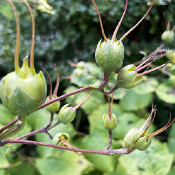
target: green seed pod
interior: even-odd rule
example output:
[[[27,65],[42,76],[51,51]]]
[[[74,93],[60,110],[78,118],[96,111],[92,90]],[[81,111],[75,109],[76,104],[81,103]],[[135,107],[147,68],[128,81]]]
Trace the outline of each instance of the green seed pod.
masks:
[[[175,76],[173,75],[172,74],[169,78],[169,80],[173,87],[175,87]]]
[[[3,78],[0,83],[0,97],[2,101],[3,104],[13,113],[20,116],[25,116],[33,112],[45,101],[46,93],[46,82],[43,74],[41,71],[37,74],[32,72],[28,66],[28,58],[27,58],[25,59],[24,59],[22,68],[20,69],[23,74],[16,72],[15,71],[8,74],[4,77]]]
[[[170,50],[166,52],[169,54],[166,55],[167,59],[171,61],[171,63],[175,64],[175,52],[174,52]]]
[[[124,48],[123,43],[116,40],[114,43],[112,40],[108,40],[101,43],[101,40],[100,40],[97,46],[95,54],[95,58],[98,65],[106,72],[110,74],[110,73],[116,69],[120,68],[122,66],[124,57]]]
[[[150,138],[147,142],[147,136],[143,136],[145,137],[141,137],[135,142],[134,147],[135,148],[139,150],[140,151],[144,151],[148,149],[151,143],[152,138],[151,140]]]
[[[57,101],[47,106],[46,107],[47,111],[51,113],[55,113],[59,111],[60,107],[60,101]],[[45,103],[49,102],[50,101],[50,97],[48,96],[46,99]],[[58,97],[56,96],[57,97],[52,97],[52,100]]]
[[[76,65],[78,69],[85,69],[86,63],[82,61],[81,61],[76,64]]]
[[[61,139],[62,141],[63,139],[66,140],[68,140],[70,136],[66,133],[59,133],[55,135],[52,141],[52,144],[58,145]]]
[[[111,120],[108,114],[104,114],[103,116],[103,120],[104,126],[105,128],[111,131],[112,130],[116,128],[117,124],[117,120],[116,115],[112,113],[111,116]]]
[[[164,42],[169,43],[173,42],[174,38],[174,31],[168,31],[170,30],[166,31],[162,34],[161,38]]]
[[[126,66],[119,71],[117,78],[117,83],[118,87],[122,88],[126,88],[127,89],[132,88],[138,85],[142,82],[142,76],[137,77],[137,75],[138,75],[136,71],[132,71],[136,68],[134,65],[128,65]]]
[[[76,113],[76,111],[72,110],[72,107],[67,107],[70,105],[68,104],[64,105],[60,110],[58,115],[58,119],[61,123],[66,124],[67,124],[73,121],[75,117]]]
[[[143,131],[138,131],[140,130],[136,128],[132,128],[132,130],[131,128],[125,136],[124,139],[124,144],[126,148],[130,149],[131,147],[135,147],[135,144],[138,139],[143,133]]]

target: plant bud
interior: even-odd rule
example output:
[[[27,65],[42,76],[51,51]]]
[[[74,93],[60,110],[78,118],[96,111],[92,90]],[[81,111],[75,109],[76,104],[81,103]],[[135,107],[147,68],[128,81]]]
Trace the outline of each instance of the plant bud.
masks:
[[[52,141],[52,144],[58,145],[61,140],[68,140],[70,136],[66,133],[59,133],[55,135]]]
[[[162,34],[161,38],[164,42],[169,43],[171,43],[174,39],[174,31],[168,31],[170,30],[166,31]]]
[[[106,129],[111,130],[115,129],[117,125],[117,120],[116,115],[112,113],[111,116],[111,120],[108,114],[104,114],[103,116],[103,120],[104,126]]]
[[[143,136],[145,137],[140,137],[136,142],[134,145],[134,148],[138,149],[140,151],[144,151],[148,149],[151,143],[151,139],[152,141],[151,137],[148,141],[147,138],[147,136]]]
[[[51,113],[55,113],[59,111],[60,107],[60,101],[57,101],[47,106],[46,107],[47,111]],[[48,96],[45,102],[46,103],[50,101],[50,97]],[[56,96],[57,97],[52,97],[52,100],[58,97]]]
[[[132,130],[131,128],[125,136],[124,139],[124,144],[126,148],[130,149],[130,148],[135,146],[135,143],[138,139],[143,133],[142,131],[138,131],[140,130],[136,128],[132,128]]]
[[[64,105],[60,110],[58,115],[58,119],[61,123],[66,124],[67,124],[73,121],[75,117],[76,113],[76,111],[71,109],[73,108],[71,107],[67,107],[70,105],[68,104]]]
[[[171,63],[175,64],[175,52],[174,52],[170,50],[166,52],[169,54],[166,55],[167,59],[171,61]]]
[[[96,61],[99,66],[102,67],[103,71],[107,71],[105,72],[110,73],[116,69],[120,68],[122,66],[124,57],[124,47],[122,42],[117,41],[113,42],[112,40],[108,40],[101,43],[101,40],[100,40],[97,46],[95,54]]]
[[[31,70],[28,66],[28,58],[27,58],[23,60],[23,65],[21,69],[20,69],[23,74],[21,75],[20,73],[16,72],[12,72],[8,74],[4,77],[3,78],[0,83],[0,97],[2,101],[3,104],[13,113],[20,116],[25,116],[33,112],[44,102],[46,95],[46,82],[43,74],[41,71],[37,74],[33,74]]]
[[[174,75],[170,75],[169,80],[173,87],[175,87],[175,76]]]
[[[126,66],[120,70],[117,76],[117,83],[118,87],[122,88],[126,88],[127,89],[132,88],[140,84],[142,80],[142,76],[137,77],[138,73],[135,71],[134,70],[136,67],[133,65],[128,65]]]

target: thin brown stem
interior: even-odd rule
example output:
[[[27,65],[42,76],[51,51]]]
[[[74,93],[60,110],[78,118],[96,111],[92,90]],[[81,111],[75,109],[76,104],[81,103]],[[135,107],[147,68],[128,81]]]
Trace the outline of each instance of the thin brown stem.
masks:
[[[29,4],[26,0],[23,0],[23,1],[27,7],[30,13],[32,21],[32,41],[31,45],[30,60],[30,68],[31,68],[33,75],[35,73],[34,62],[34,52],[35,38],[35,21],[33,13],[31,8]]]
[[[134,71],[138,72],[144,69],[145,68],[150,66],[151,64],[152,63],[147,63],[147,64],[138,69],[137,67],[132,71]]]
[[[46,132],[51,129],[51,127],[53,120],[53,115],[55,114],[51,114],[51,117],[49,122],[47,126],[45,127],[31,132],[21,136],[15,139],[19,140],[23,138],[29,137],[36,134],[44,132],[48,134],[48,135],[50,135]]]
[[[117,33],[121,24],[126,13],[128,2],[128,0],[126,0],[126,2],[125,9],[121,18],[114,32],[112,37],[112,41],[115,42]]]
[[[113,131],[109,130],[109,144],[107,148],[105,148],[105,150],[109,150],[109,149],[112,145],[112,132]]]
[[[76,94],[82,92],[90,90],[98,90],[91,86],[87,86],[82,88],[81,88],[77,90],[71,92],[63,95],[54,99],[53,99],[48,102],[47,102],[40,106],[37,110],[41,109],[57,101],[59,101],[68,97]]]
[[[14,135],[21,131],[24,127],[25,125],[25,121],[26,115],[25,117],[23,116],[24,117],[19,116],[18,119],[18,124],[15,126],[5,131],[0,134],[0,141],[1,141]]]
[[[155,2],[155,0],[153,0],[153,1],[150,7],[146,13],[138,23],[131,28],[128,32],[124,34],[120,40],[121,41],[130,33],[140,24],[147,15],[151,9],[153,5]]]
[[[12,1],[10,0],[8,0],[8,1],[12,8],[13,12],[15,16],[16,22],[16,32],[17,30],[16,39],[16,43],[15,56],[14,63],[15,67],[15,71],[18,72],[20,68],[19,67],[19,55],[20,41],[20,27],[19,18],[15,7]]]
[[[50,76],[46,69],[41,65],[42,69],[45,71],[48,76],[50,84],[50,100],[52,100],[52,81]]]
[[[88,101],[91,96],[93,92],[92,90],[81,103],[71,109],[72,112],[76,110]]]
[[[0,133],[1,133],[8,128],[14,124],[18,121],[18,118],[15,119],[0,129]]]
[[[110,99],[108,95],[106,95],[106,96],[108,100],[108,106],[109,104],[108,110],[108,114],[111,121],[111,114],[112,112]]]
[[[53,95],[55,98],[57,96],[57,92],[59,87],[59,74],[58,69],[55,63],[55,67],[57,72],[57,81]]]
[[[171,31],[173,32],[175,29],[175,25],[174,25]]]
[[[106,43],[107,39],[107,38],[105,34],[103,26],[101,17],[96,4],[94,0],[92,0],[92,1],[94,5],[98,15],[101,28],[101,31],[105,41]]]
[[[136,77],[142,76],[149,73],[161,68],[167,64],[164,64],[162,65],[149,70],[137,75]]]
[[[135,149],[131,148],[130,149],[124,148],[112,150],[94,150],[82,149],[71,147],[67,147],[51,144],[40,142],[25,140],[8,139],[7,139],[5,140],[1,142],[0,141],[0,146],[4,146],[5,144],[12,143],[19,143],[31,145],[36,145],[50,147],[59,149],[72,151],[77,152],[81,152],[95,154],[107,155],[122,154],[128,154],[130,153]]]
[[[169,31],[170,29],[170,21],[168,19],[166,26],[166,31]]]

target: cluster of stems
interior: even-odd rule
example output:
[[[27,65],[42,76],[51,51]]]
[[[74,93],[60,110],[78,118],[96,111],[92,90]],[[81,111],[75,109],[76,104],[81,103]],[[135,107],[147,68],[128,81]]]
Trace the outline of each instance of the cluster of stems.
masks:
[[[110,155],[117,154],[128,154],[132,152],[134,148],[129,149],[124,147],[124,148],[113,150],[109,150],[112,143],[112,134],[113,133],[109,132],[109,145],[107,149],[101,150],[94,150],[82,149],[71,147],[62,146],[46,143],[34,141],[26,140],[21,140],[27,137],[41,133],[45,133],[53,140],[53,136],[48,131],[60,124],[60,122],[53,122],[53,114],[51,114],[49,123],[44,127],[26,134],[22,136],[15,138],[9,138],[15,133],[19,132],[23,127],[25,122],[25,118],[20,117],[20,116],[9,123],[5,126],[0,129],[0,146],[3,146],[9,143],[19,143],[31,145],[37,145],[49,147],[77,152],[80,152],[96,154]],[[52,84],[50,79],[50,100],[39,107],[36,111],[42,109],[47,106],[53,103],[64,99],[73,95],[81,93],[87,91],[91,92],[82,103],[74,108],[74,110],[78,108],[86,102],[94,91],[99,91],[105,95],[109,98],[108,95],[111,94],[118,89],[117,83],[110,91],[105,91],[104,89],[108,82],[109,78],[108,74],[104,73],[104,77],[100,84],[100,85],[97,89],[95,86],[91,85],[86,86],[79,89],[60,96],[55,98],[51,97],[56,96],[59,84],[59,76],[57,70],[57,84],[53,94],[52,93]],[[151,65],[153,61],[155,61],[161,58],[167,54],[167,49],[163,49],[163,44],[153,52],[145,58],[143,58],[147,61],[140,61],[135,63],[135,65],[140,65],[136,67],[137,71],[141,71],[140,67],[144,64],[149,61],[149,63],[145,65],[143,69]],[[11,0],[8,0],[14,12],[16,18],[17,28],[17,40],[16,44],[15,63],[15,71],[19,71],[19,46],[20,34],[19,19],[14,5]],[[35,73],[34,62],[34,51],[35,29],[35,24],[33,14],[29,4],[28,4],[26,0],[23,0],[30,12],[32,19],[32,42],[30,58],[30,67],[33,73]],[[125,9],[121,18],[112,36],[112,40],[115,41],[118,30],[125,15],[128,3],[128,0],[126,1]],[[155,1],[153,0],[152,4],[146,13],[140,21],[125,34],[121,37],[120,42],[136,27],[137,27],[150,11]],[[106,42],[107,39],[103,27],[101,18],[97,7],[94,0],[92,1],[97,11],[100,23],[102,34]],[[112,105],[108,98],[109,104],[109,116],[111,116]],[[148,73],[156,69],[151,69],[150,71],[146,71],[140,74],[140,76]],[[16,122],[17,124],[13,126]],[[114,71],[118,72],[119,70]],[[159,69],[163,66],[159,67]]]

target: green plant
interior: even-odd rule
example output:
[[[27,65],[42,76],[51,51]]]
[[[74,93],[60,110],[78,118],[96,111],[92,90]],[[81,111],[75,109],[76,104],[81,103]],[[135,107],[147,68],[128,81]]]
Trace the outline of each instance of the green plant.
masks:
[[[148,134],[148,128],[150,128],[155,116],[152,119],[152,113],[155,112],[155,108],[151,112],[150,116],[143,122],[145,119],[140,120],[132,113],[127,113],[123,116],[123,110],[133,110],[138,111],[150,103],[152,93],[155,92],[161,96],[156,88],[158,83],[156,79],[144,79],[145,75],[158,69],[164,73],[171,75],[170,69],[172,69],[172,65],[168,67],[165,63],[156,67],[153,62],[167,55],[168,50],[162,45],[149,55],[144,57],[141,61],[134,63],[134,65],[128,65],[123,67],[124,49],[121,42],[146,16],[155,2],[154,0],[149,9],[142,19],[132,28],[118,41],[116,39],[117,32],[125,14],[128,2],[127,0],[124,13],[114,32],[112,39],[108,40],[104,33],[100,15],[94,1],[92,0],[96,8],[99,18],[103,36],[105,41],[97,46],[96,53],[96,60],[99,67],[92,63],[81,62],[76,64],[70,63],[75,69],[73,73],[70,77],[72,83],[76,85],[66,89],[65,95],[57,96],[59,81],[59,76],[57,70],[57,85],[52,95],[52,83],[50,78],[50,97],[49,95],[44,103],[27,112],[28,105],[20,113],[16,113],[20,116],[4,126],[0,130],[0,145],[2,148],[6,145],[16,143],[29,144],[48,147],[48,154],[52,154],[49,149],[54,148],[72,151],[76,153],[80,152],[89,154],[85,154],[88,160],[94,163],[98,170],[101,168],[103,172],[115,172],[113,165],[116,161],[112,162],[112,157],[106,158],[106,166],[101,165],[96,162],[90,154],[112,155],[115,154],[127,154],[134,153],[136,149],[141,151],[146,150],[153,145],[161,148],[161,144],[156,142],[151,143],[152,138],[166,129],[172,124],[174,119],[158,131]],[[86,114],[92,115],[96,117],[89,117],[90,125],[89,135],[75,142],[71,143],[75,132],[72,128],[71,122],[75,119],[78,108],[82,108]],[[34,131],[29,130],[27,133],[21,135],[21,129],[23,129],[25,121],[24,117],[29,118],[28,114],[33,115],[34,124]],[[29,68],[24,59],[24,66],[19,71],[25,74],[35,74],[34,68]],[[45,160],[37,160],[37,164],[42,174],[47,174],[47,167],[42,166]],[[46,133],[49,139],[53,141],[52,144],[46,142],[44,137],[36,136],[40,133]],[[45,94],[45,83],[41,83],[42,85],[35,97],[39,94],[43,96],[43,91]],[[121,163],[126,161],[120,157],[120,167],[115,170],[120,172],[120,168],[126,169]],[[35,141],[21,139],[34,135],[37,137]],[[122,110],[118,105],[113,104],[113,100],[121,100]],[[61,99],[66,99],[66,104],[59,110]],[[125,103],[126,98],[133,99],[137,99],[132,103]],[[50,112],[50,119],[48,123],[44,123],[42,117],[47,119]],[[124,147],[119,141],[113,142],[113,139],[123,140],[124,137]],[[109,140],[106,139],[106,128],[109,132]],[[108,107],[105,103],[104,96],[107,96],[108,102]],[[91,169],[86,165],[87,171],[92,172],[94,167]],[[47,157],[47,153],[40,151],[40,154]],[[6,105],[12,113],[17,112]],[[77,146],[82,146],[83,149],[75,148]],[[70,154],[68,153],[69,159],[64,162],[70,161]],[[101,81],[101,76],[104,72],[104,77]],[[62,126],[64,131],[58,131]],[[109,143],[108,147],[104,150],[108,141]],[[131,129],[128,133],[123,130]],[[42,118],[35,119],[37,115]],[[71,105],[76,107],[68,107],[71,102]],[[135,127],[136,121],[140,122]],[[19,123],[12,127],[10,127],[17,122]],[[31,114],[36,110],[38,113]],[[1,89],[2,94],[5,89]],[[53,114],[59,112],[57,116]],[[29,108],[33,105],[31,102]],[[48,112],[42,109],[46,108]],[[147,115],[144,111],[144,117]],[[144,124],[139,128],[142,122]],[[111,96],[112,102],[109,101]],[[169,159],[172,160],[171,154]],[[105,63],[103,60],[107,58]],[[16,85],[19,82],[15,81]],[[40,100],[41,104],[44,101]],[[125,119],[122,121],[122,116]],[[150,66],[152,68],[147,70]],[[37,124],[35,127],[35,120]],[[131,123],[135,121],[134,125]],[[100,115],[100,121],[98,117]],[[101,118],[103,115],[103,121]],[[4,104],[3,98],[1,97]],[[169,165],[173,162],[171,161]],[[44,173],[42,168],[44,168]]]

